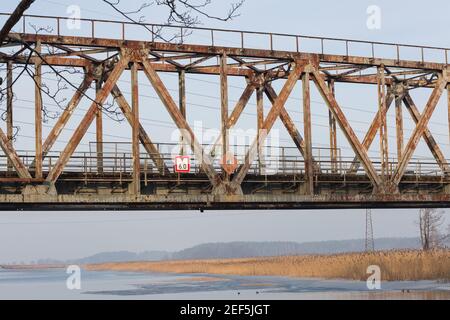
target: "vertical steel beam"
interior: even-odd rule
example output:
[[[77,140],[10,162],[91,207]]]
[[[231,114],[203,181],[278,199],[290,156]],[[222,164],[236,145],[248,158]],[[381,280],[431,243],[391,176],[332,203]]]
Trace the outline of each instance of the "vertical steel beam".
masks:
[[[310,96],[310,75],[307,71],[302,77],[303,101],[303,112],[304,130],[305,152],[305,178],[306,188],[305,188],[307,195],[314,195],[314,170],[313,166],[312,145],[312,136],[311,119]]]
[[[37,55],[35,58],[35,73],[34,77],[35,87],[35,177],[39,179],[42,178],[42,163],[43,159],[42,146],[42,90],[41,92],[42,84],[42,61]],[[41,43],[38,41],[35,49],[36,53],[41,54]]]
[[[257,128],[261,130],[264,120],[264,86],[261,86],[257,88]]]
[[[264,86],[262,85],[257,88],[256,95],[257,104],[256,108],[257,118],[257,129],[258,151],[258,164],[259,172],[261,175],[262,171],[261,169],[264,164],[263,157],[264,145],[261,143],[260,138],[262,133],[262,129],[264,120]]]
[[[395,100],[396,104],[396,127],[397,149],[397,159],[401,159],[403,151],[404,137],[403,122],[402,101],[403,97],[401,95],[397,95]]]
[[[407,166],[416,148],[421,136],[423,135],[427,127],[429,121],[445,88],[447,85],[447,75],[440,74],[437,83],[436,81],[435,87],[419,120],[407,144],[394,174],[392,178],[392,183],[397,187],[403,176]]]
[[[56,181],[62,173],[67,163],[83,137],[92,123],[96,114],[98,108],[98,104],[103,104],[122,73],[128,64],[130,59],[128,55],[123,55],[116,65],[101,89],[97,94],[95,100],[91,105],[82,121],[75,131],[59,158],[55,165],[45,180],[50,183],[55,183]]]
[[[447,88],[447,94],[448,104],[447,102],[448,106],[448,117],[449,133],[449,141],[450,139],[450,85],[448,85]]]
[[[133,118],[132,125],[132,142],[133,164],[133,191],[135,195],[140,194],[140,156],[139,133],[139,126],[140,122],[139,117],[139,108],[138,67],[138,63],[134,62],[131,68],[131,75],[132,97],[132,114]]]
[[[97,156],[96,154],[97,162],[97,173],[102,175],[103,171],[103,155],[104,151],[103,140],[103,108],[102,104],[98,104],[98,107],[96,113],[96,150]],[[101,91],[102,84],[102,80],[101,78],[96,80],[96,94]]]
[[[358,139],[352,128],[338,104],[318,70],[314,69],[312,73],[313,75],[313,79],[320,93],[339,124],[340,128],[346,137],[355,153],[362,163],[369,178],[375,187],[376,191],[380,191],[381,182],[373,165],[366,151]]]
[[[7,92],[6,116],[7,136],[9,142],[13,147],[13,64],[10,60],[7,63],[7,77],[6,81],[7,89],[6,94]],[[7,171],[13,171],[13,166],[10,160],[8,158],[7,165]]]
[[[227,58],[227,54],[222,54],[220,58],[220,84],[221,86],[220,90],[221,94],[221,126],[222,146],[222,150],[221,154],[222,156],[222,161],[225,161],[229,151],[229,130],[227,125],[228,121],[229,114],[228,107],[228,91]],[[224,169],[222,170],[223,174],[224,180],[229,181],[229,174]]]
[[[186,121],[186,88],[185,83],[186,79],[185,75],[185,71],[186,70],[182,69],[179,72],[179,104],[180,112]],[[180,146],[181,144],[180,153],[182,155],[184,155],[185,151],[184,150],[184,140],[182,135],[180,135]]]
[[[386,88],[385,71],[384,67],[377,67],[377,77],[378,99],[379,110],[380,124],[380,128],[379,132],[380,136],[380,150],[381,172],[381,176],[383,180],[385,179],[388,174],[388,164],[389,160],[388,145],[387,120],[386,92]]]
[[[337,173],[337,158],[338,154],[337,149],[337,127],[336,120],[333,115],[331,111],[329,109],[329,124],[330,146],[331,169],[333,173]],[[330,80],[329,82],[329,86],[331,93],[332,91],[333,96],[335,96],[335,85],[334,80]]]

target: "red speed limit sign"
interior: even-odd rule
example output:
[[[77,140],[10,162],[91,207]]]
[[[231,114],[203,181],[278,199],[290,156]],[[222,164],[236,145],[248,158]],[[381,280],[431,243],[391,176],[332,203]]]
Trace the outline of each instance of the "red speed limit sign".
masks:
[[[175,172],[180,173],[189,173],[191,168],[190,157],[188,156],[176,156],[175,159]]]

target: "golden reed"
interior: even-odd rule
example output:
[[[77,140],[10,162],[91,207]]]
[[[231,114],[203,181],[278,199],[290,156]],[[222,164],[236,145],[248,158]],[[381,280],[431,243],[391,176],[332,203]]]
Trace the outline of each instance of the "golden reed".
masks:
[[[381,269],[382,280],[389,281],[428,280],[450,280],[450,250],[417,251],[411,250],[404,251],[397,250],[395,251],[384,251],[369,253],[351,253],[328,255],[314,255],[232,259],[167,261],[153,262],[138,262],[108,263],[84,266],[89,270],[98,271],[102,270],[119,271],[174,273],[192,273],[253,276],[280,276],[309,278],[367,280],[366,270],[369,265],[378,265]]]

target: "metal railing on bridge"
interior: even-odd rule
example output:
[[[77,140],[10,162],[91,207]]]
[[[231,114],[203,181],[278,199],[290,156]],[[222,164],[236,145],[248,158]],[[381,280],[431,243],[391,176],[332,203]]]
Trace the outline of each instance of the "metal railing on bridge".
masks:
[[[92,181],[132,181],[133,160],[130,143],[108,142],[103,144],[104,151],[100,154],[96,152],[95,143],[91,143],[90,151],[75,152],[70,159],[64,170],[64,175],[60,179]],[[297,148],[293,147],[282,147],[276,148],[264,147],[261,159],[257,159],[252,163],[249,173],[252,177],[264,176],[267,182],[273,177],[276,181],[280,181],[280,176],[287,181],[298,181],[298,177],[303,175],[305,170],[305,163]],[[199,162],[186,147],[184,155],[191,156],[191,173],[176,174],[174,167],[174,160],[179,150],[179,144],[162,144],[155,144],[159,151],[156,155],[144,152],[140,153],[140,169],[146,184],[151,176],[158,175],[160,179],[186,181],[193,179],[202,179],[202,170]],[[338,149],[338,157],[335,161],[330,158],[331,148],[314,148],[315,171],[315,177],[323,177],[322,181],[326,182],[326,176],[350,177],[355,176],[367,176],[361,166],[355,166],[354,157],[343,157]],[[444,178],[449,176],[450,172],[444,172],[434,160],[420,159],[413,159],[409,164],[404,177],[414,177],[413,181],[417,183],[427,183],[426,178],[432,178],[434,183],[437,177]],[[43,164],[43,172],[50,172],[58,160],[60,152],[51,152],[46,155]],[[0,175],[5,176],[15,176],[14,169],[8,165],[7,156],[0,154]],[[34,153],[29,151],[18,151],[19,156],[29,170],[33,172]],[[239,164],[243,163],[248,146],[231,146],[231,150],[240,148],[243,152],[236,155]],[[397,166],[397,159],[391,159],[387,167],[387,174],[391,177]],[[213,166],[219,173],[221,169],[220,156],[213,157]],[[164,167],[158,167],[152,159],[158,157],[164,160]],[[374,166],[378,173],[381,173],[381,165],[380,161],[374,161]]]
[[[286,51],[349,56],[356,56],[372,58],[403,60],[411,60],[425,62],[435,62],[448,64],[448,53],[450,48],[383,42],[369,41],[279,33],[248,31],[225,29],[180,26],[159,24],[137,23],[122,21],[65,17],[34,15],[24,15],[14,31],[24,33],[36,33],[32,26],[47,26],[53,30],[46,30],[51,34],[59,36],[69,36],[74,35],[95,38],[102,38],[126,40],[159,41],[201,45],[234,47],[244,49],[259,49],[275,51]],[[7,13],[0,13],[0,17],[5,19],[11,14]],[[142,31],[148,33],[143,35]]]

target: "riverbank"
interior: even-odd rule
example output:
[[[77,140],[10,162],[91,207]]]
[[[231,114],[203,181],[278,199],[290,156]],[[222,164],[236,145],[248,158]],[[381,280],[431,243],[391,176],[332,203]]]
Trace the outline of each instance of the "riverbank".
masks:
[[[66,268],[66,265],[58,264],[38,264],[34,265],[0,265],[0,269],[9,270],[33,270],[52,269],[61,269]]]
[[[195,274],[195,273],[249,276],[282,276],[304,278],[366,280],[368,276],[366,272],[369,265],[376,265],[380,267],[382,281],[406,281],[429,280],[450,281],[450,250],[436,250],[427,252],[410,250],[408,251],[384,251],[369,253],[353,253],[330,255],[315,255],[236,259],[200,260],[178,261],[107,263],[86,265],[85,268],[92,271],[116,271],[172,273]]]

